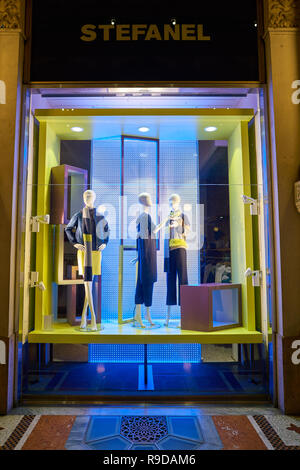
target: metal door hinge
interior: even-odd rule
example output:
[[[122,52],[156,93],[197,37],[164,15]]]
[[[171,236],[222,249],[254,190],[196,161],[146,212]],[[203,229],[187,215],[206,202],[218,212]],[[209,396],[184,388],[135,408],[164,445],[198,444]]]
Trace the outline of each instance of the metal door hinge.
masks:
[[[248,196],[244,195],[241,196],[244,204],[249,204],[250,206],[250,214],[253,215],[258,215],[259,213],[259,201]]]
[[[258,287],[261,286],[262,276],[262,272],[258,270],[252,271],[251,268],[249,268],[244,272],[245,277],[252,277],[252,284],[254,287]]]
[[[40,224],[49,224],[50,222],[50,218],[49,214],[47,214],[43,216],[31,216],[30,220],[31,230],[34,233],[39,232],[40,228]]]
[[[42,281],[38,282],[39,277],[39,273],[37,272],[31,271],[29,277],[29,287],[34,288],[36,287],[43,291],[47,289]]]

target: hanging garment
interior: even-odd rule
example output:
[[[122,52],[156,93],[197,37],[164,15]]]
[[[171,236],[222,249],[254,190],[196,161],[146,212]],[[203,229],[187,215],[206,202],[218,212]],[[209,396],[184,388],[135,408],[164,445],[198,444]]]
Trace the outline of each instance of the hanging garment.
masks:
[[[153,285],[157,280],[157,255],[156,238],[154,233],[155,225],[152,221],[151,216],[146,213],[142,213],[138,218],[136,222],[137,224],[137,241],[138,263],[138,272],[135,297],[135,305],[143,304],[147,307],[152,306]]]
[[[215,281],[215,273],[216,267],[212,264],[210,263],[205,266],[203,280],[203,284],[210,283],[214,283]]]
[[[225,283],[231,283],[232,279],[231,268],[231,266],[227,266],[222,276],[222,281],[220,282]]]
[[[79,274],[83,275],[85,283],[92,281],[94,275],[101,275],[101,252],[97,250],[103,244],[107,245],[109,238],[109,229],[108,224],[104,217],[96,214],[96,209],[86,207],[74,215],[71,219],[65,230],[67,236],[70,243],[75,244],[77,243],[85,246],[85,251],[77,250],[77,258],[79,270]]]
[[[219,263],[218,262],[216,266],[215,277],[215,283],[222,283],[222,278],[224,271],[225,273],[226,266],[223,264]]]

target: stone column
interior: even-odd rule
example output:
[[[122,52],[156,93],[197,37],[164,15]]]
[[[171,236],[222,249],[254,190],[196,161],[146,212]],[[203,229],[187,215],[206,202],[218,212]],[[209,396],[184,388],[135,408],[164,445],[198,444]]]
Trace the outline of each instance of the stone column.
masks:
[[[300,0],[267,0],[265,4],[265,35],[269,110],[270,122],[270,140],[274,227],[275,261],[274,265],[276,290],[274,338],[276,344],[277,386],[279,406],[286,413],[300,413],[300,402],[299,398],[300,382],[300,215],[296,209],[294,201],[294,183],[300,179],[300,31]]]
[[[24,37],[23,33],[25,0],[0,0],[0,201],[1,223],[1,260],[0,279],[1,301],[0,328],[0,413],[5,414],[13,405],[15,351],[16,350],[18,325],[16,320],[17,314],[15,310],[15,266],[16,252],[17,198],[20,132],[20,121],[22,94],[23,53]]]

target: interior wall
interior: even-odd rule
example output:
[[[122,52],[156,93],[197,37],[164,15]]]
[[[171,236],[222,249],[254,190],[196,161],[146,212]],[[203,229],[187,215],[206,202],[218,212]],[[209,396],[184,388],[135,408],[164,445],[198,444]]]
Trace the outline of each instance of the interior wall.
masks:
[[[88,170],[88,183],[90,183],[90,169],[91,147],[91,140],[60,140],[60,165],[64,164],[73,166],[84,169]]]
[[[201,252],[201,279],[202,283],[215,281],[215,270],[218,263],[231,266],[230,253],[230,225],[229,202],[228,169],[228,143],[219,141],[199,141],[199,151],[200,173],[199,177],[200,185],[200,200],[204,207],[204,231],[205,241],[203,249]]]
[[[92,169],[91,182],[91,188],[95,191],[97,198],[95,203],[96,207],[100,205],[104,205],[106,209],[105,214],[109,224],[110,230],[110,240],[102,255],[102,317],[104,321],[117,319],[118,305],[118,278],[120,235],[119,226],[120,221],[119,214],[119,200],[121,180],[120,168],[121,142],[121,138],[113,138],[109,139],[92,140],[92,152],[91,165]]]
[[[203,230],[203,221],[201,218],[202,213],[199,204],[199,171],[199,165],[198,142],[193,140],[181,141],[166,141],[162,140],[160,143],[160,165],[159,169],[160,187],[160,203],[163,209],[162,218],[169,214],[169,198],[171,194],[176,193],[180,195],[181,199],[181,208],[188,218],[191,225],[191,231],[187,238],[188,247],[187,254],[188,280],[190,285],[195,285],[199,284],[200,278],[200,250],[204,235]],[[166,305],[166,273],[163,272],[163,261],[164,253],[162,240],[161,249],[158,255],[159,276],[156,291],[156,306],[158,317],[161,310],[161,305]],[[180,307],[175,305],[172,309],[172,318],[180,318]]]

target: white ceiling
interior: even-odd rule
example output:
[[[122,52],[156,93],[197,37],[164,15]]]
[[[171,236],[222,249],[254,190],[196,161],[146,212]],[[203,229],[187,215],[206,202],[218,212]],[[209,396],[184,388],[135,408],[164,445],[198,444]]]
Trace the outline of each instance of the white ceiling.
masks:
[[[42,89],[34,89],[32,100],[32,109],[51,109],[72,108],[76,109],[119,108],[223,108],[244,108],[257,110],[258,104],[258,100],[257,89],[238,88],[146,88],[71,88],[67,89],[55,88],[44,88]]]

